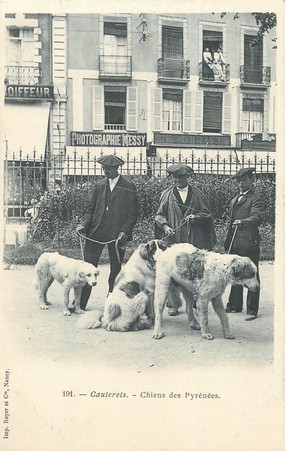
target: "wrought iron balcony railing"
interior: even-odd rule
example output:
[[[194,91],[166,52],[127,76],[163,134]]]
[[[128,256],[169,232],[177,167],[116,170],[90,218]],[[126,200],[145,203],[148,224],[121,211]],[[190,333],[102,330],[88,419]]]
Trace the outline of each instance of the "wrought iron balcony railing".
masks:
[[[105,124],[105,125],[104,129],[107,130],[117,131],[120,130],[124,130],[126,129],[126,125],[124,124]]]
[[[166,59],[162,60],[161,57],[158,61],[157,70],[158,68],[158,79],[161,80],[166,79],[164,80],[187,81],[190,79],[190,61],[182,59]]]
[[[199,83],[229,83],[230,81],[230,64],[227,63],[222,65],[215,65],[213,64],[211,68],[204,62],[200,62],[198,71],[199,73]]]
[[[275,150],[276,146],[276,133],[263,132],[257,133],[259,132],[237,132],[236,135],[236,147],[240,148],[253,149],[258,148],[270,150]]]
[[[247,84],[258,85],[269,86],[271,81],[271,68],[267,66],[263,66],[259,68],[249,68],[244,65],[240,67],[240,76],[241,84]]]
[[[112,77],[116,77],[131,78],[132,76],[132,56],[104,55],[99,55],[99,77],[104,78]]]
[[[12,85],[33,85],[40,84],[40,80],[41,74],[39,67],[31,66],[5,66],[5,83]]]

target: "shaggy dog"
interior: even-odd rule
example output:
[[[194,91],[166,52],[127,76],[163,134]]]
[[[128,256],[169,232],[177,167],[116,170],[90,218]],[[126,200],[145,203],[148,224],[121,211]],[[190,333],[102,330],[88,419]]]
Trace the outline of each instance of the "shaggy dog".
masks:
[[[54,280],[58,281],[64,287],[63,314],[66,316],[70,316],[71,314],[68,308],[69,298],[69,293],[72,288],[74,289],[75,301],[75,312],[79,314],[83,312],[80,308],[80,298],[82,287],[87,283],[91,286],[95,286],[97,283],[97,277],[99,274],[99,270],[92,264],[79,260],[72,259],[61,255],[57,252],[52,253],[46,252],[39,257],[36,265],[37,285],[40,305],[40,309],[47,310],[50,304],[47,300],[47,292]]]
[[[153,338],[160,339],[165,335],[162,329],[162,314],[171,287],[175,287],[176,291],[181,291],[186,301],[186,310],[193,329],[201,329],[201,333],[203,338],[210,340],[214,338],[209,330],[208,323],[208,303],[212,300],[213,307],[221,321],[224,337],[229,339],[234,338],[231,334],[229,328],[228,318],[223,305],[222,296],[227,284],[242,285],[253,291],[258,290],[259,284],[256,275],[257,271],[256,267],[248,257],[242,257],[232,254],[220,254],[197,249],[192,244],[175,244],[164,252],[159,258],[156,265],[156,285],[154,298],[155,314],[155,323],[154,327]],[[193,299],[194,295],[196,299],[198,315],[200,322],[200,327],[195,318],[193,312]]]
[[[109,331],[135,331],[150,328],[153,323],[153,296],[155,285],[155,264],[158,257],[166,248],[165,244],[159,240],[152,240],[145,244],[141,244],[133,253],[116,278],[113,292],[107,297],[103,315],[97,311],[86,313],[77,323],[77,327],[85,329],[93,329],[102,326]]]

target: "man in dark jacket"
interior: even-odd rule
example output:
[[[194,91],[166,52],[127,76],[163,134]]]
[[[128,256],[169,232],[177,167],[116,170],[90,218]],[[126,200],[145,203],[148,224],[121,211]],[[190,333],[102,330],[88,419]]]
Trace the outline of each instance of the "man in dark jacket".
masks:
[[[216,243],[216,238],[213,221],[212,214],[207,200],[201,191],[189,184],[189,178],[193,173],[193,169],[185,164],[175,164],[168,167],[167,171],[173,179],[175,185],[167,189],[162,193],[159,206],[155,218],[156,238],[164,238],[166,244],[170,245],[176,243],[192,243],[196,248],[211,250]],[[168,314],[175,317],[178,314],[179,302],[174,306],[169,298],[167,305],[168,305]]]
[[[240,193],[231,200],[229,210],[230,221],[227,236],[225,242],[225,251],[230,250],[229,254],[236,254],[249,257],[258,268],[260,248],[260,237],[258,228],[262,221],[262,213],[263,209],[261,200],[258,195],[254,192],[253,187],[254,178],[253,177],[254,168],[242,168],[232,178],[236,179],[240,189]],[[243,307],[243,286],[232,286],[226,309],[227,313],[232,313],[241,312]],[[256,318],[258,313],[260,292],[259,289],[256,293],[248,291],[247,298],[247,316],[246,321],[252,320]],[[260,275],[257,271],[258,281]]]
[[[97,160],[102,166],[106,177],[96,183],[88,209],[87,213],[82,225],[77,228],[80,233],[84,233],[86,237],[92,240],[86,240],[84,251],[84,260],[98,267],[99,259],[106,243],[108,247],[110,266],[110,273],[108,281],[109,287],[109,292],[113,291],[114,282],[116,277],[120,271],[122,261],[124,257],[126,243],[132,239],[132,230],[138,218],[138,204],[137,191],[134,183],[121,176],[118,171],[119,166],[123,165],[124,161],[118,157],[113,155],[106,155],[101,157]],[[85,309],[91,293],[91,287],[87,284],[82,288],[80,305],[81,309]]]

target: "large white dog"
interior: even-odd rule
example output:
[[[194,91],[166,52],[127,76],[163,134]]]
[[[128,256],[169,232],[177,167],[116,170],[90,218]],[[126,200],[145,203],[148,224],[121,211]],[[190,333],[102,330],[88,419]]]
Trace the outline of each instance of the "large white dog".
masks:
[[[77,327],[84,329],[93,329],[102,326],[109,331],[131,331],[146,329],[152,326],[154,317],[153,306],[153,296],[155,285],[155,264],[158,257],[166,248],[165,244],[159,240],[152,240],[145,244],[141,244],[133,253],[116,278],[113,292],[107,297],[103,315],[99,311],[87,312],[77,323]]]
[[[99,274],[99,270],[93,265],[87,262],[81,260],[77,260],[60,255],[58,252],[50,253],[45,251],[39,258],[36,265],[37,285],[39,300],[41,309],[47,310],[50,303],[47,299],[47,292],[54,280],[54,279],[62,285],[64,289],[63,306],[63,313],[66,317],[72,315],[68,309],[70,289],[74,288],[75,304],[75,312],[79,314],[82,312],[80,308],[80,298],[82,287],[87,283],[91,286],[95,286],[97,283],[97,278]]]
[[[176,244],[166,250],[159,258],[156,265],[156,285],[154,297],[155,319],[153,338],[160,339],[165,335],[162,329],[162,314],[172,286],[181,291],[186,301],[186,310],[193,329],[200,328],[193,314],[193,297],[196,297],[198,315],[201,328],[202,337],[210,340],[214,338],[209,329],[208,324],[208,304],[211,300],[214,308],[221,321],[224,337],[229,339],[234,338],[229,329],[228,318],[223,305],[222,295],[228,283],[242,285],[253,291],[257,290],[259,286],[257,278],[257,269],[253,262],[247,257],[243,257],[232,254],[220,254],[197,249],[192,244]]]

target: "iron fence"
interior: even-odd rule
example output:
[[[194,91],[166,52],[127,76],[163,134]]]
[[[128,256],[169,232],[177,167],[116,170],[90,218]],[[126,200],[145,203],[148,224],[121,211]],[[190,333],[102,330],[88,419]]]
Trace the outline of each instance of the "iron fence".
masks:
[[[72,148],[72,150],[46,159],[42,157],[37,158],[35,151],[32,156],[24,156],[21,152],[16,155],[7,153],[4,162],[4,201],[6,218],[25,218],[28,213],[32,215],[35,203],[45,191],[52,189],[60,189],[69,184],[78,184],[86,182],[91,182],[103,176],[102,166],[98,163],[98,159],[103,153],[102,149],[96,156],[87,148]],[[192,167],[195,174],[213,174],[223,177],[229,177],[242,167],[255,167],[257,176],[263,178],[274,178],[276,169],[275,164],[275,152],[266,152],[224,151],[207,150],[201,154],[201,149],[186,150],[178,149],[165,149],[161,151],[150,148],[146,154],[144,149],[135,155],[131,151],[118,155],[124,159],[125,163],[120,169],[121,173],[128,176],[140,176],[161,178],[166,176],[168,166],[177,163],[185,163]]]

